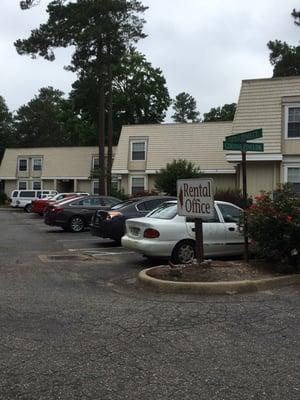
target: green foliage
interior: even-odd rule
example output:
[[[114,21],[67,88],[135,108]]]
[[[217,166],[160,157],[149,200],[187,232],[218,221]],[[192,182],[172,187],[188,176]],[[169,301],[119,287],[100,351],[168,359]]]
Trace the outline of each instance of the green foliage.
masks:
[[[92,144],[94,143],[88,143],[88,139],[94,129],[90,124],[74,112],[71,101],[64,99],[61,91],[49,87],[40,89],[39,95],[34,97],[28,104],[20,107],[13,119],[14,137],[18,146],[27,147],[32,147],[80,145]]]
[[[155,68],[146,60],[145,56],[138,52],[132,50],[127,52],[113,69],[113,88],[112,86],[113,99],[114,144],[117,144],[122,125],[134,124],[159,123],[163,121],[171,101],[166,85],[166,81],[159,68]],[[72,85],[73,89],[70,95],[78,112],[88,115],[91,121],[97,121],[98,91],[92,76],[86,76],[79,79]]]
[[[269,193],[262,193],[262,195],[256,197],[256,203],[246,210],[246,214],[248,221],[249,236],[254,242],[257,251],[260,256],[274,261],[278,263],[292,265],[296,267],[299,263],[300,241],[300,210],[297,206],[297,198],[294,192],[288,186],[284,186],[279,190],[275,194],[273,201]]]
[[[285,42],[281,42],[279,39],[274,41],[269,41],[267,45],[271,52],[270,55],[270,63],[274,66],[273,73],[273,77],[288,76],[295,76],[300,75],[300,46],[290,46]]]
[[[7,203],[8,202],[8,198],[6,194],[4,192],[0,191],[0,204],[2,205]]]
[[[154,196],[158,195],[159,193],[154,190],[149,191],[147,190],[142,190],[144,191],[137,192],[131,195],[130,197],[133,198],[141,197]]]
[[[183,179],[196,178],[200,176],[200,169],[195,167],[193,163],[188,161],[184,159],[173,160],[173,163],[167,163],[166,167],[160,170],[158,175],[156,179],[155,186],[158,192],[162,192],[168,195],[175,196],[177,195],[177,179]]]
[[[173,102],[173,108],[176,112],[172,115],[172,119],[176,122],[180,123],[195,122],[199,122],[199,117],[200,113],[196,110],[196,101],[193,96],[185,92],[182,92],[178,94]]]
[[[126,195],[123,189],[119,190],[113,189],[111,191],[111,196],[115,197],[121,200],[126,200],[130,197],[127,195]]]
[[[14,141],[12,129],[12,117],[10,112],[9,111],[4,98],[0,95],[0,148],[3,147],[9,147],[14,144]]]
[[[120,63],[116,64],[113,70],[113,87],[114,109],[114,119],[119,125],[130,124],[136,124],[159,123],[163,121],[166,115],[166,111],[171,103],[165,79],[162,73],[161,69],[153,67],[143,54],[135,51],[128,51],[122,58]]]
[[[267,45],[271,52],[269,57],[271,65],[275,66],[274,67],[273,72],[273,77],[288,76],[295,76],[300,75],[300,46],[291,46],[286,43],[279,40],[269,41]],[[294,20],[295,25],[300,25],[300,12],[294,9],[291,14]]]
[[[230,188],[225,190],[223,189],[219,190],[217,189],[215,194],[214,197],[215,200],[224,201],[232,203],[242,208],[245,208],[243,196],[241,190],[237,189],[230,189]],[[246,207],[249,207],[252,203],[252,199],[248,197]]]
[[[235,113],[236,109],[236,103],[232,103],[230,104],[226,104],[221,107],[213,108],[207,113],[204,113],[204,115],[203,122],[222,121],[232,121],[234,118]]]

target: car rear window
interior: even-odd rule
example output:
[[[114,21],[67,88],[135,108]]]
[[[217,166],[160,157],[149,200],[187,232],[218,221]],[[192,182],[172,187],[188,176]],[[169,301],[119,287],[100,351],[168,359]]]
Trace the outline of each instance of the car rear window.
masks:
[[[136,200],[131,200],[127,201],[121,202],[117,204],[110,208],[113,210],[116,210],[126,207],[135,203],[136,203]]]
[[[153,211],[148,214],[147,217],[161,219],[170,219],[174,218],[177,214],[177,204],[171,203],[163,203],[162,205]]]

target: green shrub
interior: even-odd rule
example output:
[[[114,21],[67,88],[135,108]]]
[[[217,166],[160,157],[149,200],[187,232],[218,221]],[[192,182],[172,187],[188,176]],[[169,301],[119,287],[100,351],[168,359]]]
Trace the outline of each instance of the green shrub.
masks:
[[[253,242],[257,253],[264,258],[286,265],[298,266],[300,259],[299,255],[300,249],[300,210],[297,206],[297,196],[286,186],[276,192],[272,201],[270,193],[263,193],[255,198],[256,202],[246,210],[246,214],[248,221],[248,228],[249,236]]]
[[[115,197],[121,200],[127,200],[129,196],[125,194],[123,189],[121,190],[112,189],[111,192],[111,196]]]
[[[240,190],[238,189],[234,189],[218,190],[218,188],[214,196],[215,201],[216,200],[230,202],[242,208],[244,208],[244,203],[243,196]],[[245,206],[249,207],[252,203],[253,202],[251,198],[247,198],[247,205]]]
[[[8,198],[6,194],[4,192],[0,192],[0,204],[6,204],[8,202]]]

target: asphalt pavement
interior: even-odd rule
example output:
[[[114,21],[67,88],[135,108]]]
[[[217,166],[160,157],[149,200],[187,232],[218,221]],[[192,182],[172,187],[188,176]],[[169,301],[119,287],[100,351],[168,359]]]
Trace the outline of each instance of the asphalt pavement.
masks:
[[[139,288],[134,279],[141,269],[153,265],[141,256],[116,246],[111,242],[92,237],[89,232],[74,234],[44,225],[42,219],[34,215],[0,210],[0,399],[44,400],[48,399],[141,400],[222,400],[249,399],[295,400],[300,398],[299,327],[299,286],[245,295],[223,296],[196,296],[159,294]]]

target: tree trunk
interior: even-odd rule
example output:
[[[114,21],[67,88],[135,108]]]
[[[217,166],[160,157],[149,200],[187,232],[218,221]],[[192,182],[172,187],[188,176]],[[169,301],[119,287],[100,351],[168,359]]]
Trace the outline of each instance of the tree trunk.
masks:
[[[108,69],[108,96],[107,100],[108,120],[108,124],[107,128],[108,136],[108,143],[107,166],[107,194],[111,196],[111,191],[112,187],[111,183],[112,179],[111,168],[112,170],[112,157],[113,135],[113,119],[112,110],[113,106],[112,91],[112,68],[111,64],[109,64]]]
[[[99,195],[105,195],[105,164],[104,160],[105,154],[105,100],[104,79],[103,66],[101,66],[99,85],[99,99],[98,122],[99,144]]]

